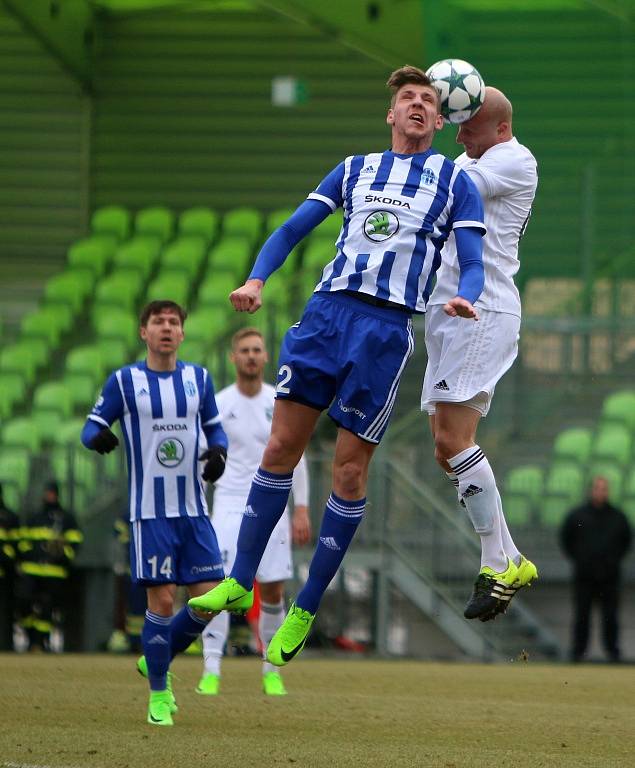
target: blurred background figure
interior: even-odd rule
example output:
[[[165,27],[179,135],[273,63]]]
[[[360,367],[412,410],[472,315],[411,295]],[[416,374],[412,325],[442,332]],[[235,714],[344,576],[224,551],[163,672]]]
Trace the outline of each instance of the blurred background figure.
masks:
[[[19,520],[14,511],[8,508],[4,502],[2,485],[0,482],[0,651],[11,650],[13,646],[13,641],[14,585],[14,569],[16,552],[15,547],[17,541],[19,526]]]
[[[21,527],[17,548],[19,565],[18,592],[20,625],[28,637],[28,650],[51,651],[51,633],[54,628],[61,630],[63,623],[66,589],[71,572],[71,567],[77,548],[84,539],[73,514],[62,507],[59,498],[59,488],[57,482],[51,481],[45,486],[41,509],[29,518],[26,525]]]
[[[596,476],[592,482],[588,499],[581,505],[571,510],[564,522],[560,532],[561,547],[573,563],[573,591],[574,613],[571,658],[575,663],[584,660],[589,638],[591,609],[594,601],[599,603],[602,614],[602,640],[608,659],[613,662],[620,662],[618,614],[621,573],[621,563],[631,546],[631,530],[627,519],[623,512],[609,503],[609,486],[606,477]]]

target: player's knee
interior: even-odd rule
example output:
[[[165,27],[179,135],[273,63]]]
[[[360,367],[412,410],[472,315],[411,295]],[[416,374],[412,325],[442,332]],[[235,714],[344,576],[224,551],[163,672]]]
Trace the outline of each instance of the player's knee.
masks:
[[[264,469],[275,471],[291,471],[295,466],[299,459],[297,452],[294,447],[286,440],[277,435],[272,434],[263,455],[261,463]]]
[[[333,472],[334,489],[337,494],[341,495],[345,498],[361,498],[365,492],[365,467],[361,464],[353,460],[351,460],[335,466]]]
[[[173,597],[169,594],[163,594],[159,595],[155,595],[152,601],[152,606],[151,608],[152,612],[161,616],[171,616],[173,612],[174,602]]]
[[[456,455],[463,449],[455,437],[448,432],[438,428],[435,433],[435,457],[438,463],[442,465],[449,459]]]

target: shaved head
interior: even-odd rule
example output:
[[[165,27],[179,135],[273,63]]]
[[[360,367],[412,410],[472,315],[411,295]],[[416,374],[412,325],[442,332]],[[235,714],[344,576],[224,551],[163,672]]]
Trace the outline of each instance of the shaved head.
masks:
[[[456,141],[464,146],[466,154],[471,158],[479,158],[489,149],[496,144],[508,141],[513,138],[512,129],[512,105],[508,98],[499,90],[488,85],[485,90],[484,103],[474,117],[460,125]]]

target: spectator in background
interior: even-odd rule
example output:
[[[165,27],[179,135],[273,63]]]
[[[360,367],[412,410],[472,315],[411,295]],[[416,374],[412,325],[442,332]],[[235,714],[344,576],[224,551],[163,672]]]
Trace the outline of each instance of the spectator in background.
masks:
[[[588,642],[591,610],[594,600],[600,603],[602,614],[602,634],[604,647],[610,661],[620,662],[618,618],[621,562],[631,546],[631,530],[627,519],[623,512],[609,503],[609,486],[606,477],[596,476],[592,481],[589,498],[586,502],[570,511],[564,522],[560,532],[560,543],[566,555],[572,560],[574,568],[573,588],[574,610],[572,661],[578,662],[583,660]]]
[[[59,500],[59,486],[54,480],[45,486],[41,510],[29,518],[26,525],[20,529],[18,545],[19,577],[18,590],[20,622],[28,637],[29,650],[51,650],[51,630],[62,623],[65,589],[77,548],[83,539],[73,514],[62,507]]]
[[[16,547],[19,528],[19,520],[16,514],[6,506],[3,496],[2,484],[0,484],[0,650],[4,651],[13,649],[14,575],[14,568],[16,553]]]

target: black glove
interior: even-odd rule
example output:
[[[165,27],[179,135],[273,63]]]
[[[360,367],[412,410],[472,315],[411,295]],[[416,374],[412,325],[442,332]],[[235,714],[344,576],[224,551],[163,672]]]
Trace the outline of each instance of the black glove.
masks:
[[[222,445],[214,445],[199,456],[199,460],[206,462],[203,471],[202,476],[205,481],[212,483],[216,482],[222,475],[225,470],[227,451]]]
[[[100,454],[107,454],[114,450],[118,446],[119,441],[115,434],[108,428],[104,428],[91,440],[90,445],[91,448]]]

